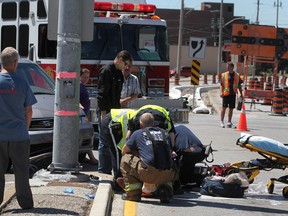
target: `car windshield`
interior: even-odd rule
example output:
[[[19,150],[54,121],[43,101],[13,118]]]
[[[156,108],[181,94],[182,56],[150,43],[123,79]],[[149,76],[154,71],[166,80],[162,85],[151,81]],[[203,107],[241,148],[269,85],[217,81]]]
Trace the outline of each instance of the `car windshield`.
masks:
[[[31,63],[19,63],[17,67],[17,69],[16,73],[20,76],[27,81],[31,88],[35,95],[36,94],[55,94],[55,86],[54,82],[38,65]]]

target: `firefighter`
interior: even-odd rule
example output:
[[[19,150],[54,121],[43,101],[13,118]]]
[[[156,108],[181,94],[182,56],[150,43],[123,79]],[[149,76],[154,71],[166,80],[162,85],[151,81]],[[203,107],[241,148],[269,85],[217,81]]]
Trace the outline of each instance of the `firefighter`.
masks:
[[[167,138],[165,130],[161,129],[160,127],[154,126],[154,116],[150,113],[145,113],[141,115],[139,120],[141,129],[135,131],[128,140],[122,151],[123,156],[122,157],[120,167],[121,172],[124,178],[125,186],[125,192],[122,196],[122,200],[141,201],[142,187],[143,183],[154,184],[158,187],[156,193],[159,196],[161,203],[168,203],[172,197],[173,193],[172,184],[174,177],[174,173],[172,157],[172,150]]]
[[[164,108],[160,106],[156,105],[145,105],[138,109],[134,114],[134,115],[129,121],[127,137],[128,138],[135,130],[140,129],[140,120],[139,122],[140,116],[144,113],[151,113],[154,117],[154,124],[167,131],[169,134],[172,147],[175,147],[175,130],[173,122],[170,116],[168,111]]]

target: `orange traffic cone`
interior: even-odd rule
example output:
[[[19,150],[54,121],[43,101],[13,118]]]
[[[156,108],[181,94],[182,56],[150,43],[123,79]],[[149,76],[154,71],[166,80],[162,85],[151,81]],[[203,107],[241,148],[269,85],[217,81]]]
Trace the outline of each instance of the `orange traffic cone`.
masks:
[[[246,116],[245,109],[245,105],[243,102],[241,111],[240,116],[240,117],[237,128],[236,129],[236,130],[243,131],[248,131],[247,127]]]

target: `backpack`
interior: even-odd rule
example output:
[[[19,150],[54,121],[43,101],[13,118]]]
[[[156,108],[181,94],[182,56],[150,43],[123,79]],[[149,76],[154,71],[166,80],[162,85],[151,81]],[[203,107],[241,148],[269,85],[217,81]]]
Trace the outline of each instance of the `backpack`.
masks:
[[[241,198],[244,196],[244,192],[245,188],[241,187],[241,184],[235,183],[225,183],[221,180],[223,179],[213,179],[213,177],[205,177],[202,183],[202,185],[200,191],[201,194],[204,195],[216,196],[221,197],[240,198]]]
[[[148,139],[152,142],[154,158],[155,163],[154,166],[156,169],[163,170],[171,169],[173,165],[172,155],[171,151],[166,135],[165,130],[158,128],[159,131],[160,129],[162,136],[162,140],[155,140],[155,138],[150,132],[149,128],[143,128],[144,132],[146,132]]]

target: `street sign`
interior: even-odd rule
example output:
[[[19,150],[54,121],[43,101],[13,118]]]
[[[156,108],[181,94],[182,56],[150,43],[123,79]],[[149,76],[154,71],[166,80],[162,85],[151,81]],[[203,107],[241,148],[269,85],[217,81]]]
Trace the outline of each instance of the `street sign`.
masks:
[[[197,59],[203,59],[205,58],[206,44],[206,38],[204,38],[190,37],[189,44],[189,57]]]
[[[249,25],[245,24],[233,24],[232,35],[232,42],[231,53],[233,54],[249,56],[264,57],[280,58],[287,59],[288,57],[288,29],[276,28],[273,26]]]

